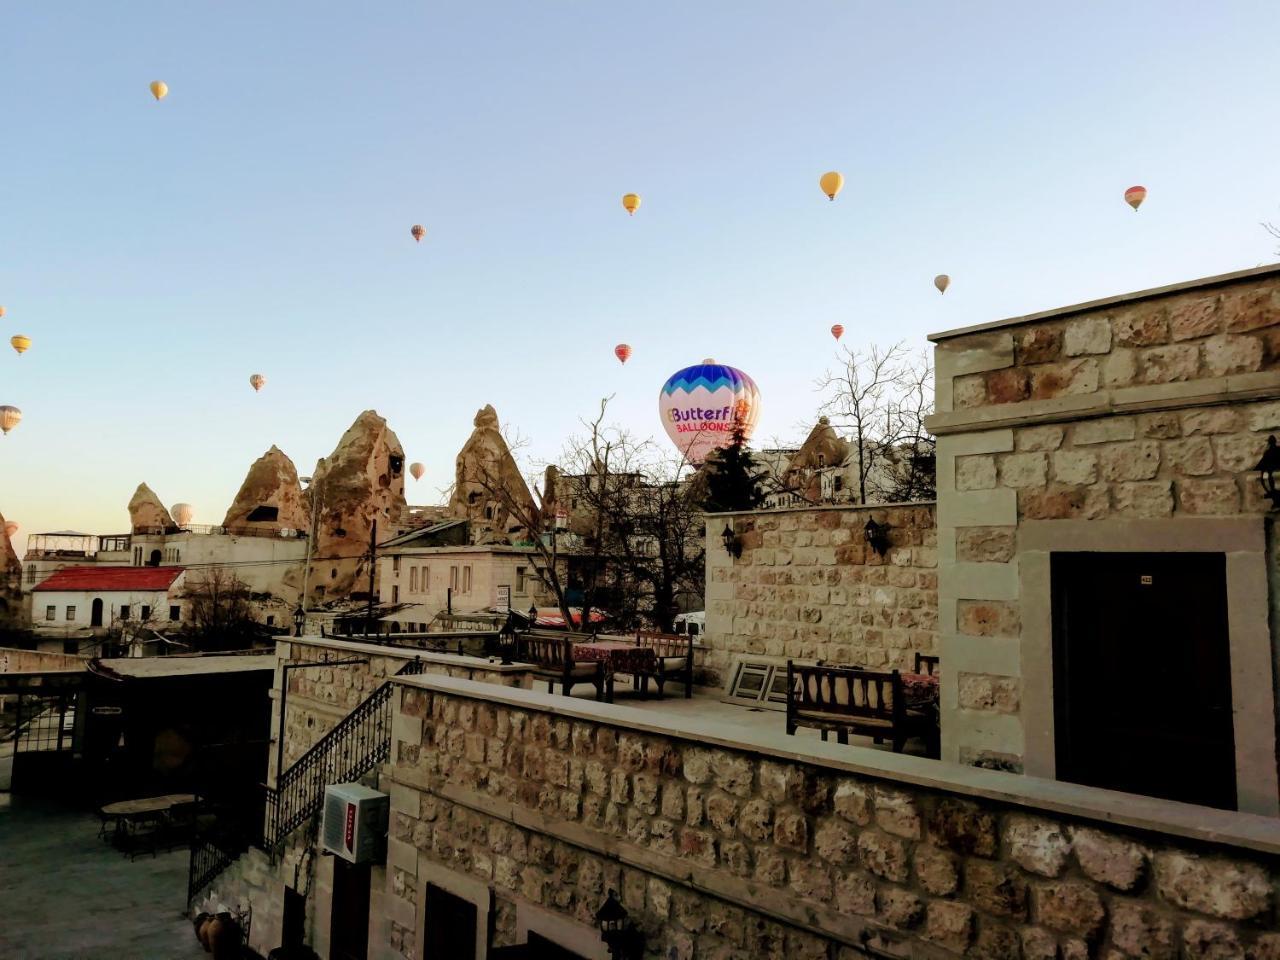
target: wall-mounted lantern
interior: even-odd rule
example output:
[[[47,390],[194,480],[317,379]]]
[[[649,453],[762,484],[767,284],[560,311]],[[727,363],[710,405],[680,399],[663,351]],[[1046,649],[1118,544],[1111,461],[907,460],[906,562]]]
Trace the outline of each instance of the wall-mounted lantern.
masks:
[[[1280,509],[1280,491],[1277,490],[1276,473],[1280,468],[1280,450],[1275,436],[1271,435],[1268,439],[1266,449],[1254,469],[1259,473],[1258,479],[1264,495],[1272,502],[1272,509]]]
[[[610,888],[606,901],[596,913],[596,919],[601,935],[601,939],[606,945],[612,958],[616,960],[640,960],[644,950],[644,936],[633,924],[626,909],[617,898],[617,892]]]
[[[889,549],[888,526],[879,524],[873,518],[868,520],[864,528],[864,537],[866,541],[877,554],[883,558]]]
[[[740,557],[743,549],[741,542],[734,532],[730,524],[727,523],[721,535],[726,551],[736,558]]]
[[[537,619],[537,609],[536,604],[532,604],[528,612],[529,624],[529,628],[532,629],[536,627]]]
[[[509,613],[497,639],[502,665],[511,665],[516,646],[516,630],[513,616]]]
[[[306,616],[302,606],[300,604],[293,613],[293,621],[295,628],[294,637],[302,637],[305,625]]]

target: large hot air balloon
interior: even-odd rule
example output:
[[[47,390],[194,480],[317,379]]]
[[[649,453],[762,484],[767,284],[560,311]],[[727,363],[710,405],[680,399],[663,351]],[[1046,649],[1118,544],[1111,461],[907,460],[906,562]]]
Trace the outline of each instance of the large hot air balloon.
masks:
[[[176,524],[180,527],[186,527],[190,522],[194,513],[193,507],[187,503],[177,503],[172,506],[170,513]]]
[[[425,229],[421,224],[416,224],[411,227],[411,234],[416,242],[420,242],[425,234]]]
[[[255,392],[260,391],[266,382],[266,377],[258,372],[250,376],[249,381]]]
[[[20,409],[14,406],[8,405],[0,405],[0,431],[7,435],[13,428],[19,424],[22,419],[22,413]]]
[[[844,331],[843,325],[837,323],[832,326],[830,330],[831,334],[837,341],[841,338]]]
[[[820,187],[823,193],[827,195],[830,200],[834,201],[835,197],[842,189],[844,181],[843,175],[836,171],[831,171],[822,175],[820,179]]]
[[[625,364],[632,354],[632,349],[629,344],[621,343],[615,346],[614,351],[615,355],[620,362]]]
[[[1124,194],[1124,199],[1133,209],[1136,212],[1146,197],[1147,193],[1146,188],[1140,185],[1136,185],[1127,189]]]
[[[20,355],[26,351],[31,345],[31,340],[27,335],[18,334],[10,337],[10,343],[14,350]]]
[[[423,464],[419,462],[415,462],[410,465],[409,471],[415,480],[420,480],[425,472],[425,468]]]
[[[165,82],[157,80],[150,83],[150,90],[157,102],[167,96],[168,88]]]
[[[934,284],[940,293],[944,295],[951,282],[949,276],[944,274],[935,276],[934,280]]]
[[[16,521],[6,521],[4,525],[4,530],[6,537],[11,538],[17,533],[21,526]]]
[[[672,375],[659,391],[659,410],[664,426],[672,441],[690,463],[702,463],[710,453],[731,443],[734,426],[740,424],[745,436],[749,438],[758,419],[760,408],[760,394],[754,381],[741,370],[708,359],[699,364],[685,368]]]
[[[641,198],[638,194],[632,193],[628,193],[623,196],[622,201],[622,205],[629,215],[634,215],[634,212],[641,206]]]

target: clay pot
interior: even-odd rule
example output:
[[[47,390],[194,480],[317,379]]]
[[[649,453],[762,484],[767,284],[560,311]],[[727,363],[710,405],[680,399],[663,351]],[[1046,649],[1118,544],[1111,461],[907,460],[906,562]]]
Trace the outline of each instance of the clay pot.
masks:
[[[210,951],[209,936],[211,927],[215,918],[211,915],[205,913],[197,929],[197,937],[206,953]]]
[[[204,947],[205,943],[202,931],[205,924],[211,918],[209,914],[203,912],[196,915],[193,920],[193,931],[199,943]]]
[[[209,926],[208,938],[210,950],[216,960],[235,960],[239,957],[242,940],[242,931],[238,924],[228,916],[217,916]]]

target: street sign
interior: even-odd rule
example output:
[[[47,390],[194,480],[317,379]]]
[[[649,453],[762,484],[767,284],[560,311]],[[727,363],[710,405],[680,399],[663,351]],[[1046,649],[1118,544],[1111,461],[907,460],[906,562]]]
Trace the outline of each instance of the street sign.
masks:
[[[112,716],[122,714],[122,708],[118,706],[98,706],[91,709],[91,713],[95,715]]]
[[[511,587],[508,585],[501,585],[497,587],[497,606],[510,612],[511,608]]]

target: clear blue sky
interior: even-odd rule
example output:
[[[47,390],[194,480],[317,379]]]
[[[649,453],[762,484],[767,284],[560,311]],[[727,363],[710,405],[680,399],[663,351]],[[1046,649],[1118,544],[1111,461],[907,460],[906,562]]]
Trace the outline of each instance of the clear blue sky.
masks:
[[[831,323],[844,323],[847,343],[918,341],[929,332],[1272,261],[1275,247],[1257,221],[1280,216],[1280,66],[1274,47],[1280,12],[1275,2],[1098,4],[813,2],[590,3],[552,0],[475,4],[308,2],[6,3],[0,21],[0,333],[28,332],[36,343],[26,356],[0,355],[0,402],[21,406],[26,421],[0,444],[0,510],[30,531],[69,527],[104,533],[125,529],[127,497],[145,479],[166,502],[192,501],[198,521],[218,522],[250,463],[274,441],[307,473],[363,408],[376,407],[429,472],[409,498],[434,503],[478,407],[489,401],[548,457],[601,395],[613,392],[619,422],[658,435],[658,385],[677,368],[711,355],[749,371],[765,397],[758,437],[794,437],[815,412],[814,380],[832,360]],[[815,181],[832,167],[846,174],[844,194],[828,204]],[[1134,182],[1151,191],[1137,216],[1121,200]],[[629,219],[619,205],[623,192],[641,192],[644,207]],[[157,105],[146,88],[153,78],[169,83],[170,97]],[[610,351],[624,339],[636,352],[624,369]],[[954,279],[945,298],[930,283],[941,271]],[[261,395],[246,384],[254,370],[270,378]],[[407,232],[418,221],[429,231],[419,246]]]

